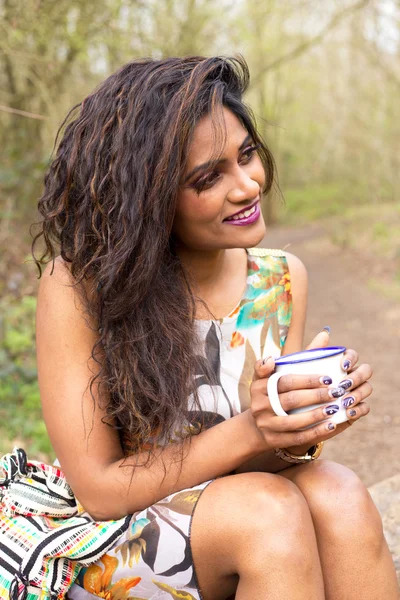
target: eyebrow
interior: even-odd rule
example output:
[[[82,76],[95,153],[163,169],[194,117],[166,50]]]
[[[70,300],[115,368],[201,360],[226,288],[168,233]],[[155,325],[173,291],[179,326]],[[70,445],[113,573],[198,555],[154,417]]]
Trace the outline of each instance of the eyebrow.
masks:
[[[201,164],[192,169],[189,173],[184,179],[183,184],[184,184],[196,174],[200,171],[204,171],[214,166],[223,164],[227,162],[226,159],[222,159],[215,161],[216,160],[211,160]],[[243,141],[238,149],[238,153],[242,151],[252,138],[252,137],[249,133]]]

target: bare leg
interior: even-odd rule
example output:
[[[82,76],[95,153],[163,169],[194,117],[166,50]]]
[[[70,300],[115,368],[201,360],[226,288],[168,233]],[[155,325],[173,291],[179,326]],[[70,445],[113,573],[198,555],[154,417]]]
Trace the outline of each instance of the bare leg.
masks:
[[[324,588],[314,529],[310,513],[304,498],[294,484],[276,475],[261,473],[248,473],[221,478],[211,483],[201,496],[193,517],[191,538],[193,557],[200,586],[205,600],[223,600],[236,591],[236,600],[280,600],[284,598],[292,600],[325,600]]]
[[[314,463],[290,468],[279,474],[294,482],[307,501],[314,523],[323,575],[327,600],[396,600],[400,598],[394,565],[386,542],[383,535],[381,518],[366,488],[352,471],[341,465],[332,462],[319,460]]]

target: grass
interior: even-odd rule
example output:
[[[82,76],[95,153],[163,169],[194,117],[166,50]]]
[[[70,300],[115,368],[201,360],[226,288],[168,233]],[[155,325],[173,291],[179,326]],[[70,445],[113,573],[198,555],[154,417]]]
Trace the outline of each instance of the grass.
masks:
[[[334,184],[322,184],[288,190],[284,191],[285,208],[279,212],[279,221],[289,225],[304,226],[318,222],[328,233],[332,242],[341,248],[353,250],[363,257],[371,266],[372,273],[368,281],[370,287],[382,293],[389,299],[400,300],[400,205],[392,201],[375,200],[368,203],[360,201],[362,189],[354,189],[350,192],[344,185]]]
[[[345,190],[342,185],[335,183],[329,184],[316,184],[303,187],[291,188],[284,190],[284,198],[285,208],[283,217],[283,211],[281,211],[281,217],[287,224],[293,224],[313,222],[320,219],[333,216],[338,216],[343,213],[344,205]]]
[[[0,450],[1,454],[10,452],[14,446],[23,446],[30,458],[51,459],[53,452],[41,414],[41,406],[37,375],[35,349],[35,319],[36,297],[27,294],[21,298],[16,298],[11,295],[4,295],[0,302]]]

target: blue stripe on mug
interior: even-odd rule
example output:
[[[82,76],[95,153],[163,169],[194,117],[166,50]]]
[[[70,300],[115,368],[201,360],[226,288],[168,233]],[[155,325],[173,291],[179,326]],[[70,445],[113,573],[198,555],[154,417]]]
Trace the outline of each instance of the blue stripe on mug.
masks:
[[[336,355],[344,352],[346,349],[345,347],[331,346],[332,347],[319,348],[308,350],[298,352],[279,357],[275,359],[275,365],[286,365],[299,363],[312,361],[317,359],[321,359]]]

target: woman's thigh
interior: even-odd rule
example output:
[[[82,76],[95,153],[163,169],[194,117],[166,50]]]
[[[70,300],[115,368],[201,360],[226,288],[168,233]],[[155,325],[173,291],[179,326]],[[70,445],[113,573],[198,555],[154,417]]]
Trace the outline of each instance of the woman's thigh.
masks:
[[[240,574],[264,572],[266,563],[277,578],[282,565],[303,562],[305,549],[315,548],[312,563],[318,562],[315,535],[308,506],[296,485],[277,475],[261,473],[247,473],[223,477],[195,488],[176,493],[133,517],[131,527],[115,547],[96,564],[82,571],[70,594],[72,600],[87,600],[123,586],[132,595],[142,598],[150,598],[161,589],[166,595],[176,592],[187,598],[200,598],[202,590],[205,599],[221,600],[235,592]],[[304,539],[311,531],[311,539]],[[295,556],[296,550],[300,550],[301,555]],[[305,534],[306,523],[309,531]]]
[[[298,558],[304,560],[304,546],[309,546],[309,555],[318,561],[315,536],[310,513],[304,498],[295,485],[277,475],[264,473],[247,473],[218,478],[203,491],[193,516],[191,531],[191,546],[194,565],[199,587],[205,599],[223,600],[235,592],[240,576],[247,571],[257,573],[257,569],[265,572],[267,564],[276,578],[278,569],[284,569]]]
[[[128,528],[116,542],[96,563],[82,569],[68,596],[72,600],[89,600],[93,598],[136,598],[145,599],[178,597],[187,599],[200,600],[196,586],[190,542],[191,519],[199,498],[209,482],[174,493],[132,516]]]
[[[343,465],[331,461],[319,459],[309,464],[295,466],[280,472],[281,476],[289,480],[297,486],[307,502],[315,524],[317,535],[329,536],[331,541],[335,536],[341,543],[346,543],[346,537],[354,543],[358,540],[360,544],[366,543],[370,548],[375,545],[380,548],[383,540],[382,521],[366,487],[355,473]]]

